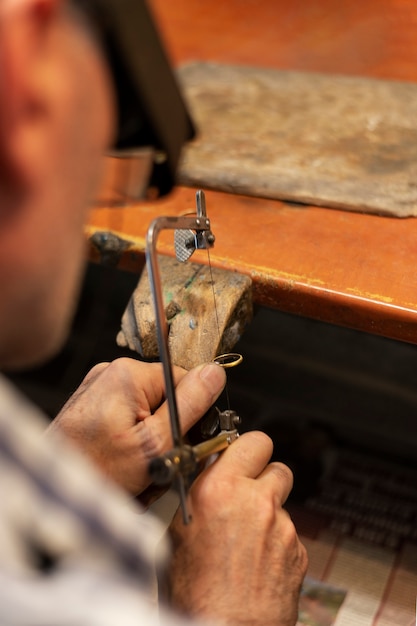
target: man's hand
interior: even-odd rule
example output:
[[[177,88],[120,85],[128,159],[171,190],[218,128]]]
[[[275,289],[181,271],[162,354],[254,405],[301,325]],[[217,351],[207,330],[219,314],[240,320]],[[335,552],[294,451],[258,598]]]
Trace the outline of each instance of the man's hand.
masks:
[[[175,517],[171,527],[174,550],[170,579],[171,599],[173,606],[188,614],[227,624],[294,626],[297,620],[299,590],[307,567],[307,557],[305,549],[298,539],[294,526],[288,514],[282,507],[288,496],[293,484],[291,471],[285,465],[278,463],[267,464],[272,452],[272,441],[261,432],[251,432],[240,437],[220,456],[218,460],[198,477],[190,491],[191,524],[184,526],[180,514]]]
[[[149,485],[148,466],[150,459],[168,450],[172,445],[168,408],[164,394],[164,381],[162,367],[159,363],[148,364],[131,359],[123,358],[109,363],[102,363],[94,367],[52,423],[48,430],[59,430],[72,440],[83,451],[110,477],[133,495],[141,494]],[[222,368],[214,364],[206,364],[187,372],[179,368],[174,369],[178,410],[181,422],[181,427],[184,433],[204,415],[220,394],[225,384],[225,374]]]

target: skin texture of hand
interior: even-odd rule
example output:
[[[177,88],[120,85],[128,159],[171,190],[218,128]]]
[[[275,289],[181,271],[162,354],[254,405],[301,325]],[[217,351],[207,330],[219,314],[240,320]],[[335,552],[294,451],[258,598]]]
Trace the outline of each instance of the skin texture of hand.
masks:
[[[49,431],[59,431],[69,438],[100,467],[103,472],[134,496],[140,494],[149,486],[148,465],[150,459],[168,450],[172,445],[168,408],[164,395],[164,383],[162,367],[159,363],[145,363],[132,359],[122,358],[109,363],[101,363],[92,369],[49,427]],[[225,374],[222,368],[214,364],[201,365],[188,372],[179,368],[174,369],[178,410],[183,432],[187,431],[213,404],[223,389],[225,382]]]
[[[170,599],[173,606],[186,614],[225,624],[241,624],[267,626],[295,626],[297,619],[299,590],[307,568],[306,550],[299,540],[289,515],[282,507],[290,492],[293,482],[291,471],[281,463],[267,464],[272,452],[272,441],[261,432],[252,432],[243,435],[230,446],[213,465],[206,469],[193,484],[189,496],[192,521],[185,527],[179,514],[174,518],[171,529],[174,552],[170,574]]]

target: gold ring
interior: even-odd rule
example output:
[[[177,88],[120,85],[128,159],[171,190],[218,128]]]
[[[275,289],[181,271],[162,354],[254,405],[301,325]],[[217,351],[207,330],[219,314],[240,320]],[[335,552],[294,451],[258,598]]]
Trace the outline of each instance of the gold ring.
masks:
[[[240,364],[243,360],[243,355],[236,353],[228,353],[222,355],[216,356],[213,360],[213,362],[224,368],[230,368],[235,367]]]

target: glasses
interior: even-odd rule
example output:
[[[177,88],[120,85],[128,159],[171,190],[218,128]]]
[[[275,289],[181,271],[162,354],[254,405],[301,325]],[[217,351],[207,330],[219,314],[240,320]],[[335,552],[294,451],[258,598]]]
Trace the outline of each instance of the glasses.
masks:
[[[156,199],[160,195],[158,187],[152,185],[152,178],[155,162],[159,159],[163,159],[163,155],[158,155],[153,148],[145,147],[146,148],[130,149],[108,152],[105,156],[102,183],[95,201],[96,206],[104,206],[108,207],[123,206],[133,202]]]
[[[163,47],[151,14],[144,0],[71,0],[85,16],[103,51],[113,79],[118,115],[117,125],[118,129],[114,149],[106,158],[103,189],[100,193],[100,204],[115,205],[137,200],[154,198],[169,193],[174,185],[177,167],[183,145],[194,137],[194,128]]]

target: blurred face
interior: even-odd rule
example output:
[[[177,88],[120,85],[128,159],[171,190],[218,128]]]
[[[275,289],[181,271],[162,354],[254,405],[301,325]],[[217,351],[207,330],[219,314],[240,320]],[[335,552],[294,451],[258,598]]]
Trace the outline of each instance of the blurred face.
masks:
[[[30,365],[46,359],[59,349],[66,337],[77,299],[84,264],[85,242],[83,227],[87,217],[87,209],[95,193],[102,163],[102,156],[112,137],[114,118],[112,87],[100,51],[76,17],[61,11],[53,15],[42,29],[42,39],[38,36],[39,24],[30,24],[31,16],[20,27],[21,45],[15,48],[21,51],[35,29],[34,44],[39,58],[35,63],[33,49],[19,62],[24,73],[24,63],[28,62],[28,87],[23,97],[26,117],[7,146],[6,156],[17,173],[16,182],[0,189],[0,284],[2,291],[0,302],[0,367],[4,369]]]

